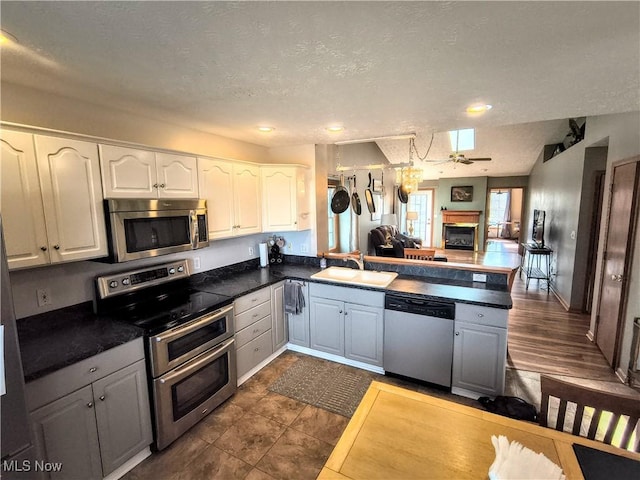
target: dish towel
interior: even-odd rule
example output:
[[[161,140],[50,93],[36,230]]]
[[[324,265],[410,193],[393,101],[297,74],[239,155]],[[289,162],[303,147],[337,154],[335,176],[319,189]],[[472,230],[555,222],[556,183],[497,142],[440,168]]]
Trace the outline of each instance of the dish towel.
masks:
[[[496,458],[489,470],[489,480],[509,480],[516,479],[565,480],[565,476],[560,468],[554,463],[541,453],[537,453],[519,443],[514,441],[510,442],[505,436],[496,437],[495,435],[490,437],[496,453]]]
[[[297,314],[301,314],[305,306],[305,300],[301,284],[297,282],[291,282],[289,281],[284,284],[284,304],[286,313]]]

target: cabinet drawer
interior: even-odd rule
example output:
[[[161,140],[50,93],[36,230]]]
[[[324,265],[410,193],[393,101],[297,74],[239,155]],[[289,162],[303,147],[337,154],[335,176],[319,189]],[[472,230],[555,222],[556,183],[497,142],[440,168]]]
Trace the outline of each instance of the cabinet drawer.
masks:
[[[144,358],[144,349],[142,336],[135,340],[106,351],[56,371],[26,384],[26,400],[28,412],[40,407],[57,399]]]
[[[235,314],[235,330],[237,332],[262,319],[271,313],[271,305],[270,301],[266,301],[240,314]]]
[[[456,320],[460,320],[479,324],[506,328],[508,321],[508,310],[468,304],[456,303],[456,309],[455,316]]]
[[[247,310],[257,305],[270,300],[270,288],[268,287],[236,299],[234,303],[234,307],[236,314],[245,312]]]
[[[268,357],[273,353],[272,344],[271,329],[241,347],[237,349],[237,373],[238,379]]]
[[[268,315],[260,320],[246,327],[239,331],[235,334],[235,338],[236,348],[239,348],[255,338],[256,338],[271,328],[271,315]]]
[[[317,297],[353,303],[367,306],[378,307],[384,307],[384,291],[376,291],[330,285],[321,283],[309,283],[309,295],[313,297]]]

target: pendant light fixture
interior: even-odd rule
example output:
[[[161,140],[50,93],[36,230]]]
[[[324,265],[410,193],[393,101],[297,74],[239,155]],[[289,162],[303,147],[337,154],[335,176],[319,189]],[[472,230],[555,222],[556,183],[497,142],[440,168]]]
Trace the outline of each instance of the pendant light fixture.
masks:
[[[413,150],[414,146],[412,137],[409,141],[409,166],[403,168],[401,172],[401,184],[406,193],[409,194],[418,190],[418,186],[423,178],[423,170],[413,166]]]

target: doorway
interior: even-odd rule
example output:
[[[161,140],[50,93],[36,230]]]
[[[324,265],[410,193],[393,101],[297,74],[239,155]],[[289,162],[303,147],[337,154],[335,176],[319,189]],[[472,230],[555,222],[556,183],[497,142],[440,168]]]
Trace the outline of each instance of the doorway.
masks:
[[[423,247],[433,247],[433,228],[434,206],[435,190],[431,188],[419,190],[410,194],[406,204],[400,203],[400,230],[413,237],[421,238]]]
[[[517,253],[521,234],[521,226],[524,188],[490,188],[488,195],[488,212],[486,216],[485,237],[485,252]]]
[[[612,177],[609,215],[607,220],[605,246],[606,253],[603,263],[596,327],[596,343],[611,366],[615,369],[620,365],[620,347],[623,330],[623,322],[628,295],[629,278],[631,263],[631,248],[637,223],[638,212],[640,173],[640,156],[629,161],[621,163],[614,167]]]

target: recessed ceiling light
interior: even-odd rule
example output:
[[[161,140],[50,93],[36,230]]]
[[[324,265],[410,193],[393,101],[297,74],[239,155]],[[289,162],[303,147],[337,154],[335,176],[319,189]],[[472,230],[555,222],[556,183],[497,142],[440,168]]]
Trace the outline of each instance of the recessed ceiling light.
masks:
[[[259,125],[258,130],[262,132],[269,133],[275,130],[275,128],[270,126],[260,126]]]
[[[327,127],[327,131],[334,133],[341,132],[344,130],[344,127],[340,125],[333,125],[335,126],[331,126]]]
[[[12,35],[4,30],[0,30],[0,45],[14,44],[18,43],[16,38]]]
[[[484,113],[492,108],[492,105],[488,104],[475,104],[467,107],[466,110],[467,113],[476,115]]]

